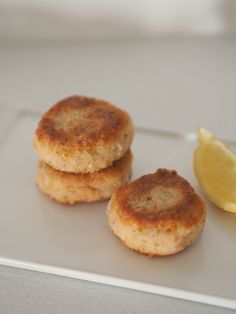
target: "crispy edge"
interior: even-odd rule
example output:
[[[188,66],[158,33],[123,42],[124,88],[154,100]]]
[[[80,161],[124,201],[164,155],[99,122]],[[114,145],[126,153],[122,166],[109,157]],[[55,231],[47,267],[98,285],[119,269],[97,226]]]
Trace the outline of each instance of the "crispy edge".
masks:
[[[110,167],[91,173],[74,173],[66,172],[58,170],[55,169],[41,160],[39,162],[39,167],[45,168],[45,169],[49,174],[51,176],[59,179],[71,181],[75,180],[77,182],[81,182],[81,184],[88,184],[91,182],[107,179],[114,177],[119,174],[125,169],[131,166],[132,160],[133,160],[133,156],[130,149],[129,149],[127,153],[120,159],[113,162],[113,163]]]

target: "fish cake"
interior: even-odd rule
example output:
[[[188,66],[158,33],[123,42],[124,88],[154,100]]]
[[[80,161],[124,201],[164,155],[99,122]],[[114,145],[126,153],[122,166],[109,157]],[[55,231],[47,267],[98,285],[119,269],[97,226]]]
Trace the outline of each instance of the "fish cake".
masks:
[[[191,185],[174,170],[160,169],[153,174],[146,175],[136,180],[127,186],[119,188],[113,195],[108,205],[107,213],[109,226],[125,245],[132,249],[151,256],[161,256],[174,254],[180,252],[195,241],[200,235],[204,226],[206,215],[206,207],[203,201],[195,192]]]
[[[80,96],[72,96],[61,101],[56,104],[44,114],[38,125],[38,127],[35,133],[33,146],[36,153],[42,160],[55,169],[66,172],[80,173],[88,173],[98,171],[106,168],[112,165],[113,161],[120,159],[128,150],[134,137],[134,129],[132,121],[129,115],[124,111],[102,100]]]
[[[130,149],[122,158],[114,162],[112,166],[97,172],[85,174],[80,173],[76,174],[56,170],[42,161],[39,161],[36,179],[37,184],[40,190],[46,194],[51,198],[63,204],[73,204],[83,202],[94,202],[109,199],[114,191],[121,186],[128,183],[131,175],[132,157]]]

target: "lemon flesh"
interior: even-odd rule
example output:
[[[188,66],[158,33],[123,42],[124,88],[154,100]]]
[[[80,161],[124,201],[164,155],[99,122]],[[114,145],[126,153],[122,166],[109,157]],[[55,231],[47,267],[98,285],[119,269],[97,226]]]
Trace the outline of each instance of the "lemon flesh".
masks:
[[[193,164],[194,166],[194,171],[200,186],[205,193],[209,200],[217,206],[227,211],[236,213],[236,155],[231,152],[223,143],[214,137],[211,133],[201,127],[199,130],[198,146],[194,152]]]

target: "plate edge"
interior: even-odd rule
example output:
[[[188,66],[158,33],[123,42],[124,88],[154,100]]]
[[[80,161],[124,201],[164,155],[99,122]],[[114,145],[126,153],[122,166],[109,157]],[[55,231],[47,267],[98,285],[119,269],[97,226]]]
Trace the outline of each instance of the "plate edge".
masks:
[[[0,257],[0,265],[5,266],[32,271],[33,271],[71,278],[102,284],[145,292],[176,298],[189,301],[193,301],[210,305],[226,308],[232,309],[236,310],[236,300],[218,297],[216,296],[202,294],[200,293],[187,291],[179,289],[144,283],[142,282],[119,278],[114,277],[91,272],[81,271],[75,270],[43,264],[14,259],[4,258],[6,257]]]

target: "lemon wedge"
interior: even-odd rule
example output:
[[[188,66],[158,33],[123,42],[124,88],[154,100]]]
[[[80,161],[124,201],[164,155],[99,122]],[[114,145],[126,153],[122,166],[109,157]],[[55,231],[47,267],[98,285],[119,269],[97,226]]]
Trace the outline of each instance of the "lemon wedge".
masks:
[[[194,166],[194,171],[200,186],[210,201],[217,206],[227,211],[236,213],[236,155],[228,149],[224,143],[214,137],[214,135],[200,127],[198,137],[198,146],[194,152],[193,164]]]

